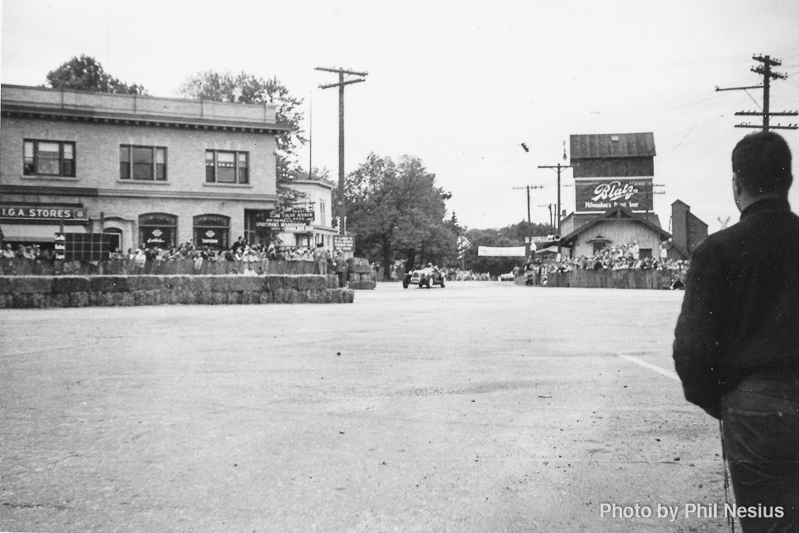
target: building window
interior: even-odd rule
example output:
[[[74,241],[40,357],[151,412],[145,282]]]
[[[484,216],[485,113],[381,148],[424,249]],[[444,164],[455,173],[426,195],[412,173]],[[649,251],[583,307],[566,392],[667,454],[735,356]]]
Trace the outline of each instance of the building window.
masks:
[[[326,219],[326,202],[321,200],[320,201],[320,206],[319,210],[320,214],[320,224],[324,226],[325,225],[327,224]]]
[[[213,150],[206,150],[206,183],[249,184],[249,175],[248,152],[223,151]]]
[[[134,146],[130,145],[120,145],[120,178],[124,180],[131,179],[137,180],[160,181],[166,181],[167,177],[166,160],[166,148],[160,147]]]
[[[650,248],[639,248],[639,258],[642,259],[648,258],[652,258],[652,249]]]
[[[193,227],[195,246],[200,247],[207,247],[213,249],[227,249],[229,246],[229,234],[230,218],[222,215],[212,215],[201,215],[193,217]]]
[[[147,248],[154,248],[167,249],[175,247],[178,217],[174,215],[162,213],[149,213],[138,216],[139,234],[139,243]]]
[[[116,228],[104,228],[103,233],[110,237],[110,251],[122,251],[122,238],[123,230]]]
[[[33,140],[23,140],[23,175],[41,175],[75,177],[75,142]]]

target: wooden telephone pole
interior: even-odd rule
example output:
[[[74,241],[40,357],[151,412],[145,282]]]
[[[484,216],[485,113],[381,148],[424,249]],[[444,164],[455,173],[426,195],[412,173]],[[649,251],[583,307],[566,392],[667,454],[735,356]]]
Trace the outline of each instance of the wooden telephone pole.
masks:
[[[344,151],[344,86],[365,81],[364,77],[369,74],[366,72],[358,72],[342,69],[318,67],[314,70],[329,72],[338,74],[339,79],[338,83],[322,85],[318,86],[322,89],[337,87],[339,88],[339,180],[337,214],[340,218],[340,222],[344,228],[346,214],[345,195]],[[345,76],[358,76],[358,78],[352,79],[345,79]]]
[[[527,232],[526,253],[528,257],[530,253],[531,237],[531,218],[530,195],[530,189],[541,189],[544,187],[540,185],[528,185],[524,187],[513,187],[513,189],[527,189],[527,215],[528,223]]]
[[[558,192],[557,197],[557,210],[555,218],[555,229],[558,234],[560,234],[561,210],[561,170],[573,167],[570,165],[563,165],[559,164],[555,166],[538,166],[538,168],[548,168],[557,170],[557,188]],[[560,253],[561,248],[560,241],[558,241],[558,253]],[[565,151],[564,153],[564,159],[565,157]]]
[[[742,90],[763,88],[763,107],[762,112],[752,111],[740,111],[735,113],[736,116],[762,116],[762,125],[746,123],[735,125],[738,128],[758,128],[765,132],[771,129],[788,129],[795,130],[799,127],[793,123],[786,126],[779,125],[770,125],[770,116],[795,116],[799,115],[798,111],[770,112],[770,83],[772,79],[786,79],[787,75],[782,74],[771,71],[771,67],[781,65],[780,61],[773,59],[768,55],[763,56],[753,56],[753,59],[763,64],[757,67],[752,67],[751,71],[763,75],[763,85],[742,87],[726,88],[722,88],[716,87],[716,91]]]

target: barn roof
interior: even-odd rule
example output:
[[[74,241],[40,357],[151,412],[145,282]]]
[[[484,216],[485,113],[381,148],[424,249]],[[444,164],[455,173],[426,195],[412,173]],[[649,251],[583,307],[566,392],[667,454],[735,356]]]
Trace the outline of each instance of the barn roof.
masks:
[[[570,152],[572,160],[636,157],[654,157],[656,153],[653,132],[639,133],[601,134],[570,135]]]

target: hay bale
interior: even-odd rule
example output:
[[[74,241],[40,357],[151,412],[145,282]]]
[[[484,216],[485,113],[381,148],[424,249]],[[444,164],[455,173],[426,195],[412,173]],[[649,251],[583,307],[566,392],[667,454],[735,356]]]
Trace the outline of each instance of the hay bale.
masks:
[[[245,291],[242,293],[241,304],[246,305],[253,305],[259,303],[260,293],[259,291]]]
[[[237,291],[232,291],[226,294],[227,298],[226,304],[230,305],[241,304],[242,302],[242,293]]]
[[[372,281],[354,281],[349,283],[350,289],[357,290],[374,290],[376,286],[376,282]]]
[[[213,294],[209,291],[203,291],[198,294],[196,294],[197,302],[202,305],[212,305],[215,303]],[[207,285],[207,279],[206,282]]]
[[[326,278],[321,275],[313,274],[315,275],[303,275],[297,277],[297,286],[298,290],[318,290],[326,288],[327,282]]]
[[[89,279],[90,283],[90,291],[95,292],[124,292],[128,291],[128,276],[114,276],[94,276]]]
[[[46,307],[47,299],[47,295],[39,293],[37,294],[31,294],[31,307],[39,309]]]
[[[349,289],[340,289],[341,291],[341,303],[353,303],[354,301],[354,291]]]
[[[179,275],[170,275],[161,277],[162,283],[162,288],[172,291],[177,291],[184,287],[185,281],[191,276]]]
[[[231,287],[232,283],[231,282],[234,278],[227,276],[208,276],[207,280],[209,285],[210,290],[213,292],[224,292],[226,293],[236,289]]]
[[[53,282],[53,278],[48,276],[18,276],[11,278],[8,287],[8,292],[16,294],[48,294],[52,292]]]
[[[287,286],[287,276],[283,275],[270,274],[263,277],[262,290],[273,291],[281,289],[285,289]]]
[[[78,292],[88,292],[90,289],[90,282],[88,277],[80,276],[58,276],[53,278],[52,279],[52,292],[58,294],[68,294]]]
[[[76,291],[78,292],[73,292],[68,295],[68,307],[87,307],[89,304],[89,293],[85,291]],[[88,279],[87,284],[88,286]]]
[[[104,307],[103,298],[104,293],[92,291],[88,293],[88,306],[93,307]]]
[[[165,280],[160,276],[142,275],[144,276],[132,276],[128,278],[128,287],[131,292],[136,292],[162,289]]]
[[[181,288],[172,292],[176,295],[177,302],[176,303],[184,305],[191,305],[195,303],[195,293],[188,288]]]
[[[32,307],[32,294],[13,294],[12,307],[15,308],[28,308]]]
[[[11,285],[12,281],[16,276],[0,276],[0,294],[5,294],[12,293]]]
[[[176,305],[181,303],[180,295],[180,291],[175,289],[170,289],[165,293],[164,298],[164,303],[170,305]]]
[[[215,305],[224,305],[228,304],[228,299],[229,293],[225,292],[211,292],[212,304]],[[212,282],[214,280],[208,280]]]
[[[58,294],[52,294],[46,295],[47,302],[46,303],[46,307],[51,308],[63,308],[68,307],[68,295],[64,293],[60,293]]]

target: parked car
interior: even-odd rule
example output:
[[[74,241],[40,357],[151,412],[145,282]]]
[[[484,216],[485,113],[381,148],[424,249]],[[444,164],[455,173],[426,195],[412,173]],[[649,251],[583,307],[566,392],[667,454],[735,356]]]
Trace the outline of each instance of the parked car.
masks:
[[[438,285],[443,288],[445,287],[445,276],[437,268],[428,266],[430,267],[414,270],[409,273],[406,273],[403,279],[403,288],[407,288],[411,285],[416,285],[420,288],[424,287],[431,288],[435,285]]]
[[[501,282],[502,281],[514,281],[516,276],[515,276],[514,272],[509,272],[511,273],[501,274],[499,277]]]

